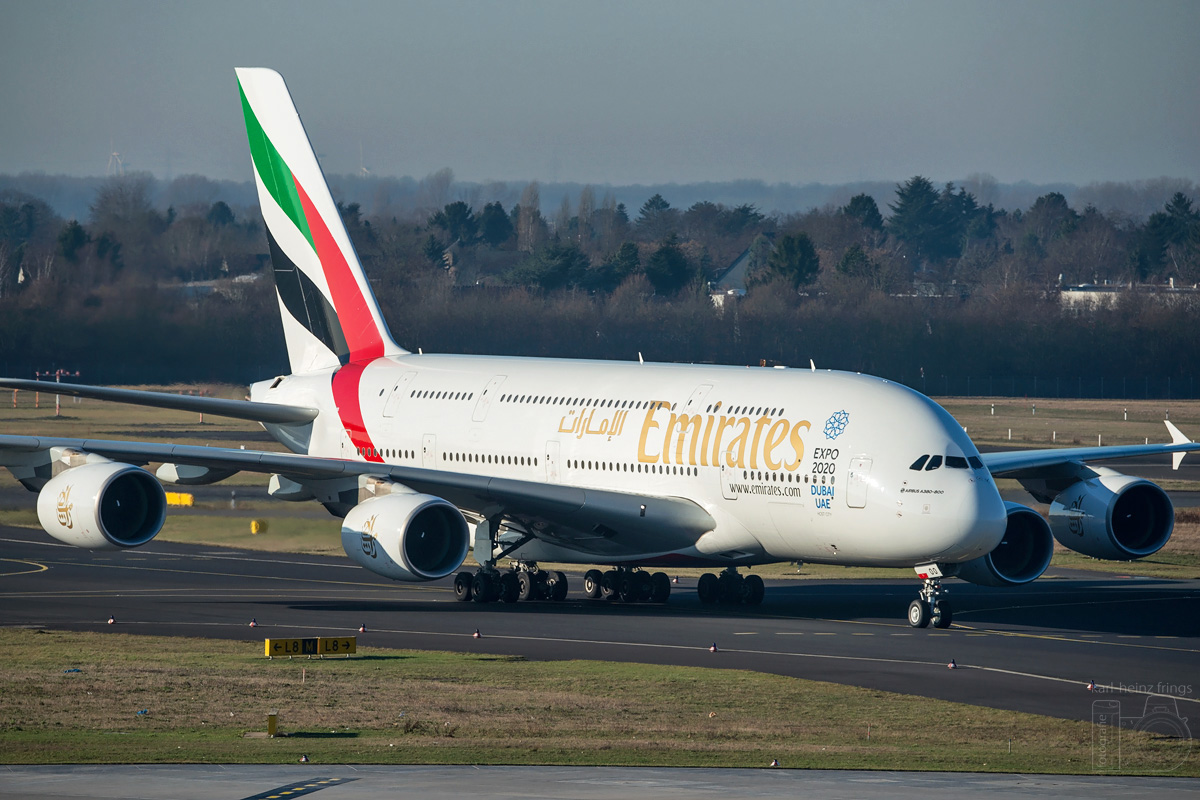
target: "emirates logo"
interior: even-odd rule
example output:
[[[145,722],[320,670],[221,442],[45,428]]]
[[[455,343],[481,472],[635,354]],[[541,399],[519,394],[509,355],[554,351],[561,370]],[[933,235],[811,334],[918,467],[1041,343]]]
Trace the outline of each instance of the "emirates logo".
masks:
[[[67,486],[58,496],[56,503],[57,522],[68,529],[73,528],[73,521],[72,517],[73,505],[68,498],[73,487]]]
[[[364,523],[361,535],[361,544],[363,552],[373,559],[377,557],[376,544],[376,540],[374,536],[374,528],[377,517],[377,515],[371,517]]]

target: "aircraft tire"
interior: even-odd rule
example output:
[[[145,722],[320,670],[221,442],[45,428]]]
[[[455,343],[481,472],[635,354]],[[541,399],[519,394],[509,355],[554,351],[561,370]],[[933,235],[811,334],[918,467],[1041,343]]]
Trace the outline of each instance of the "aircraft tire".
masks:
[[[567,596],[569,588],[566,574],[560,571],[552,572],[554,579],[552,584],[548,583],[547,588],[549,592],[550,599],[557,601],[563,601]]]
[[[491,578],[488,574],[481,571],[476,573],[473,577],[472,582],[472,591],[471,598],[474,602],[481,603],[485,603],[490,601],[493,588],[493,582]]]
[[[527,601],[534,599],[537,592],[537,584],[532,574],[528,572],[523,571],[518,574],[519,593],[518,594],[520,600]]]
[[[924,628],[929,626],[931,614],[929,604],[922,600],[918,599],[911,602],[908,608],[908,621],[911,627],[918,628]]]
[[[619,573],[615,570],[608,570],[602,574],[601,583],[602,594],[606,597],[611,598],[618,595],[619,583]]]
[[[942,600],[937,603],[936,610],[931,612],[931,621],[935,629],[946,629],[952,626],[953,612],[951,604],[948,600]]]
[[[744,600],[745,604],[755,606],[760,605],[764,599],[765,593],[765,587],[762,578],[757,575],[749,575],[745,577],[744,585],[745,587]]]
[[[454,589],[456,600],[462,602],[469,602],[472,598],[472,590],[473,574],[465,571],[457,574],[454,581]]]
[[[722,573],[718,578],[718,602],[725,604],[737,604],[742,601],[744,594],[744,579],[736,573]]]
[[[633,603],[638,599],[639,593],[639,584],[634,573],[626,572],[620,576],[618,583],[618,595],[620,600],[625,603]]]
[[[591,599],[597,599],[602,597],[604,593],[602,586],[603,573],[598,570],[593,569],[586,572],[584,578],[584,591],[587,597]]]
[[[669,576],[664,572],[656,572],[651,577],[652,590],[650,600],[654,603],[666,603],[669,598],[671,590],[671,585]]]
[[[506,572],[500,577],[499,584],[499,599],[505,603],[514,603],[518,601],[521,591],[520,580],[517,573],[511,572]]]
[[[699,579],[697,585],[697,592],[700,602],[707,604],[716,603],[718,592],[718,579],[716,575],[712,573],[703,573]]]
[[[640,602],[648,602],[652,599],[654,588],[651,574],[642,570],[639,570],[634,573],[635,581],[637,588],[637,600]]]

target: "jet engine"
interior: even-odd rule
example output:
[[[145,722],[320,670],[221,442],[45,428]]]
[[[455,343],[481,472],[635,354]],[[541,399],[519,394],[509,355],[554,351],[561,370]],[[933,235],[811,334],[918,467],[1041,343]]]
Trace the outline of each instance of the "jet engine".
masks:
[[[149,472],[137,467],[104,460],[93,461],[65,470],[47,482],[39,494],[37,504],[38,518],[44,530],[58,540],[79,547],[91,549],[129,548],[146,544],[158,534],[165,520],[166,500],[162,486]]]
[[[448,576],[459,568],[467,555],[470,536],[466,521],[459,510],[442,498],[417,493],[392,493],[363,501],[349,511],[342,523],[342,544],[347,555],[356,563],[378,574],[399,581],[429,581]]]
[[[1055,538],[1069,549],[1097,558],[1115,560],[1132,560],[1153,554],[1165,544],[1172,534],[1175,519],[1173,505],[1166,493],[1154,483],[1099,467],[1096,477],[1074,483],[1054,499],[1050,507],[1050,526]]]
[[[960,565],[956,574],[960,578],[979,585],[1000,587],[1026,584],[1038,578],[1049,565],[1053,550],[1053,539],[1050,527],[1042,516],[1032,509],[1016,503],[1006,502],[1007,522],[1005,533],[999,545],[988,554]]]

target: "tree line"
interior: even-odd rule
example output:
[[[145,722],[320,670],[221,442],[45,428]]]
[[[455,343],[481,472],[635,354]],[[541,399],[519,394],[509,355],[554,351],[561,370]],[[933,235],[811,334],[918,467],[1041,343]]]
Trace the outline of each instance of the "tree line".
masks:
[[[918,384],[922,375],[1035,375],[1066,370],[1072,375],[1191,377],[1200,346],[1188,332],[1196,316],[1192,295],[1163,297],[1135,289],[1121,293],[1119,303],[1083,314],[1059,306],[1061,285],[1108,282],[1189,286],[1200,280],[1200,213],[1181,191],[1143,220],[1071,206],[1059,191],[1038,196],[1027,208],[1005,209],[981,203],[969,189],[915,175],[884,198],[861,192],[844,204],[788,214],[768,214],[753,205],[699,201],[678,209],[659,191],[633,210],[588,186],[546,214],[537,183],[527,185],[512,205],[457,200],[404,216],[364,215],[361,203],[344,196],[338,207],[398,341],[427,350],[628,359],[641,352],[653,360],[756,364],[764,361],[857,370]],[[215,199],[159,208],[148,175],[113,178],[99,185],[85,220],[61,219],[44,199],[10,190],[0,193],[0,365],[12,374],[61,365],[102,381],[249,380],[286,368],[265,238],[257,211]],[[718,307],[709,298],[716,282],[739,256],[746,256],[745,296]]]

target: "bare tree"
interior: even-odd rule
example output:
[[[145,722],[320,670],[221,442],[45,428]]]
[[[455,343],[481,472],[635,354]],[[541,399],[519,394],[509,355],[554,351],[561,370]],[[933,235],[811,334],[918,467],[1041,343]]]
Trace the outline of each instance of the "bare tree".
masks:
[[[540,196],[538,183],[534,181],[527,185],[521,195],[518,225],[518,250],[525,252],[532,252],[542,239],[542,230],[543,222],[540,212]]]
[[[450,202],[451,188],[454,178],[453,171],[447,167],[430,174],[420,181],[418,188],[417,201],[418,211],[421,216],[426,217],[442,208]]]
[[[578,222],[578,228],[577,237],[582,247],[587,248],[592,238],[592,219],[595,209],[595,194],[592,186],[588,185],[581,190],[577,212]]]

